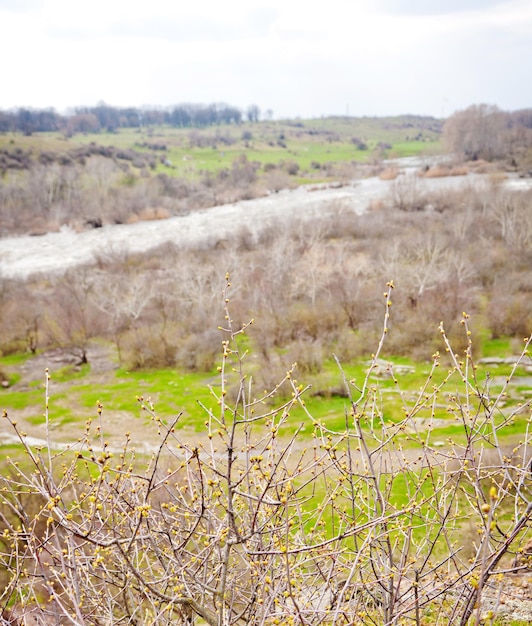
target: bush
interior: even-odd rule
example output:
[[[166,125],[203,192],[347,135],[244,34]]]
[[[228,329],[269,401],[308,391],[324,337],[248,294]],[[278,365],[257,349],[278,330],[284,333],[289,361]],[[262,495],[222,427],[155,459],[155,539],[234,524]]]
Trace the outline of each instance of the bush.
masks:
[[[399,176],[399,172],[398,168],[394,167],[393,167],[383,170],[379,175],[379,179],[382,180],[394,180]]]
[[[300,168],[298,163],[294,161],[287,161],[284,165],[284,167],[286,171],[289,175],[294,176],[298,174]]]
[[[387,332],[393,283],[388,284],[384,300],[385,315],[381,339],[363,380],[350,381],[339,367],[343,390],[333,394],[345,400],[344,425],[330,430],[307,410],[304,398],[307,387],[295,380],[295,370],[289,369],[270,392],[255,391],[242,345],[247,326],[234,328],[226,305],[219,382],[212,387],[212,405],[205,407],[205,433],[182,436],[179,416],[165,424],[142,396],[138,402],[161,438],[149,456],[137,455],[127,432],[122,447],[112,450],[103,435],[104,407],[76,443],[58,449],[50,439],[45,446],[33,446],[14,420],[4,415],[24,449],[21,461],[9,461],[10,472],[3,473],[0,563],[7,576],[1,599],[17,619],[67,623],[192,624],[197,616],[209,625],[298,623],[313,624],[391,624],[406,620],[420,625],[436,612],[440,623],[465,626],[472,615],[479,624],[488,605],[493,617],[499,606],[486,600],[486,590],[499,571],[511,571],[530,534],[532,507],[528,492],[531,434],[524,430],[508,458],[497,443],[525,407],[502,407],[513,376],[494,394],[476,378],[467,314],[461,319],[468,342],[465,352],[457,357],[441,327],[443,359],[436,353],[425,388],[409,397],[402,392],[403,414],[388,416],[372,373],[381,368],[400,389],[400,375],[380,358]],[[461,426],[461,434],[442,447],[431,435],[442,406]],[[279,401],[279,390],[288,387],[292,392]],[[440,364],[448,371],[442,378],[435,378]],[[515,369],[527,357],[530,339]],[[228,302],[229,282],[222,296]]]

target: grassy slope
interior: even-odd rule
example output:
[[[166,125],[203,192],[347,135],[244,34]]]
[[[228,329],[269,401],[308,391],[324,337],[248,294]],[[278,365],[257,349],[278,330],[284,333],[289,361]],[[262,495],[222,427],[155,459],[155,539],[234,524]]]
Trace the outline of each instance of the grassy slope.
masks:
[[[437,153],[441,148],[439,140],[438,121],[425,118],[403,116],[396,118],[326,118],[314,120],[246,123],[236,126],[223,126],[200,129],[180,129],[165,127],[157,127],[149,129],[121,129],[115,133],[76,135],[68,139],[57,133],[38,133],[28,137],[17,134],[0,134],[0,148],[31,150],[34,156],[45,150],[64,153],[82,145],[94,142],[102,145],[136,149],[141,152],[148,149],[140,144],[164,144],[167,148],[165,153],[172,166],[158,163],[156,171],[173,176],[197,177],[200,172],[216,172],[223,168],[229,168],[236,157],[245,154],[250,161],[276,164],[282,161],[294,161],[298,163],[302,171],[310,171],[312,161],[322,164],[334,162],[366,161],[372,158],[378,142],[385,142],[393,147],[385,152],[388,157],[410,156],[425,153]],[[203,147],[191,145],[191,139],[194,135],[211,144]],[[359,150],[352,141],[354,137],[362,140],[367,144],[368,150]],[[242,138],[245,132],[250,132],[253,138],[247,141]],[[226,136],[233,143],[226,145],[223,140]]]

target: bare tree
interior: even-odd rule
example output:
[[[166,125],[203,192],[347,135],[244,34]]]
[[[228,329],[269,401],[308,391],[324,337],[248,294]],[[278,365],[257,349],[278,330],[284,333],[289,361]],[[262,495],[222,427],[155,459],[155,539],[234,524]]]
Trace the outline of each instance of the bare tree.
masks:
[[[456,112],[446,122],[444,128],[444,142],[448,150],[459,154],[463,154],[466,158],[474,160],[481,158],[489,160],[505,156],[508,138],[509,118],[499,109],[494,105],[481,104],[471,106],[465,110]]]
[[[91,290],[91,300],[94,306],[100,310],[107,318],[107,327],[116,347],[119,363],[123,362],[122,346],[124,335],[128,332],[137,330],[142,318],[142,314],[155,294],[155,287],[145,274],[133,271],[126,275],[122,272],[118,274],[108,271],[94,274],[94,290]]]
[[[46,331],[52,343],[68,350],[78,359],[79,364],[84,364],[88,362],[88,351],[90,340],[100,333],[102,327],[101,320],[93,303],[94,280],[92,273],[86,268],[76,268],[67,272],[53,281],[53,293],[48,299],[44,321]]]
[[[89,217],[100,218],[107,212],[108,205],[108,201],[111,190],[116,183],[120,171],[117,165],[111,160],[107,158],[98,156],[91,156],[86,165],[87,185],[91,190],[91,199],[93,202],[91,209],[93,214]]]
[[[69,136],[78,133],[97,133],[100,129],[100,123],[97,117],[91,113],[81,113],[69,117],[66,127],[66,131]]]
[[[532,242],[532,216],[529,206],[530,194],[525,194],[515,195],[501,190],[492,198],[492,214],[500,227],[501,237],[508,246],[515,251],[520,253],[524,253],[529,250]]]
[[[392,183],[390,189],[391,200],[394,207],[403,211],[418,211],[424,208],[426,202],[420,190],[419,178],[414,174],[403,174],[395,179]]]

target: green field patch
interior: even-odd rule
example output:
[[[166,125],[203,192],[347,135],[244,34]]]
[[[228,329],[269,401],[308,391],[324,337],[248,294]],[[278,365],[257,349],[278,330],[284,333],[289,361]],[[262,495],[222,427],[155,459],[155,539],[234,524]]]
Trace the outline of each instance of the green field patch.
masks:
[[[143,416],[142,402],[153,406],[155,414],[165,420],[182,412],[184,416],[180,423],[189,426],[193,424],[195,428],[201,428],[206,418],[204,412],[198,403],[216,404],[208,386],[209,379],[203,374],[186,374],[171,370],[162,370],[138,372],[128,372],[120,369],[116,374],[115,379],[103,387],[96,388],[92,385],[84,384],[72,389],[73,396],[82,406],[96,411],[99,402],[103,406],[103,410],[123,411],[139,417]]]
[[[325,361],[320,372],[316,374],[294,372],[297,383],[309,387],[302,396],[304,407],[295,402],[280,430],[281,436],[288,436],[302,428],[302,436],[310,436],[317,421],[330,430],[340,432],[353,427],[352,406],[347,393],[344,376],[353,401],[364,417],[364,430],[381,424],[388,428],[401,424],[406,415],[412,418],[407,430],[401,436],[408,447],[416,445],[415,432],[430,432],[431,441],[464,441],[467,434],[457,422],[452,410],[454,396],[465,402],[464,385],[456,371],[441,388],[444,378],[449,377],[449,368],[443,364],[431,372],[432,364],[415,362],[409,359],[392,357],[378,361],[378,368],[368,374],[370,361],[362,359],[342,365],[342,372],[333,360]],[[171,369],[140,371],[117,370],[103,383],[94,384],[89,365],[78,369],[66,367],[54,373],[50,386],[49,416],[58,425],[79,422],[97,415],[98,402],[103,406],[103,411],[113,411],[139,419],[148,419],[149,414],[141,405],[153,406],[153,413],[165,422],[182,413],[179,426],[203,432],[211,410],[218,417],[219,411],[217,396],[221,388],[219,372],[201,373],[187,372]],[[42,382],[37,381],[22,390],[6,389],[0,391],[1,406],[15,419],[17,411],[33,412],[28,419],[33,426],[44,422],[45,393]],[[499,393],[513,366],[509,363],[495,366],[481,365],[475,370],[480,389],[488,379],[492,398]],[[519,384],[519,376],[512,381],[504,401],[504,411],[494,417],[497,425],[528,396],[529,384]],[[527,413],[521,412],[500,433],[513,440],[526,425]],[[291,397],[291,388],[286,382],[276,396],[268,400],[262,407],[265,412],[280,406]],[[229,367],[227,376],[228,404],[232,402],[239,378]],[[470,400],[472,414],[478,407],[478,398],[473,394]],[[241,352],[249,346],[248,337],[240,337]],[[246,373],[253,376],[255,364],[251,359]],[[259,397],[260,390],[252,386],[252,396]],[[371,425],[367,420],[371,414]]]
[[[52,428],[56,428],[80,421],[81,423],[81,419],[76,417],[70,406],[63,407],[56,404],[54,404],[48,408],[48,420]],[[46,422],[46,417],[44,413],[40,413],[26,418],[26,421],[35,426],[45,424]]]
[[[507,355],[512,353],[512,346],[513,342],[511,338],[501,337],[503,338],[487,338],[482,341],[481,351],[483,357],[500,357],[501,354]]]
[[[45,399],[44,390],[39,390],[18,391],[8,390],[4,390],[0,391],[0,407],[6,410],[10,416],[12,411],[27,409],[29,407],[35,406],[36,407],[40,406],[44,411]]]
[[[24,447],[21,443],[0,443],[0,461],[2,468],[2,476],[5,476],[8,472],[8,468],[7,464],[9,459],[13,459],[22,460],[23,464],[31,469],[31,464],[27,460]]]
[[[15,353],[13,354],[0,356],[0,367],[15,367],[20,366],[35,355],[29,352],[23,352],[21,353]]]
[[[2,393],[4,390],[12,387],[20,381],[22,376],[18,370],[27,360],[33,356],[30,352],[25,352],[23,353],[16,353],[8,355],[0,356],[0,376],[2,379],[0,382],[7,381],[8,385],[9,386],[0,388],[0,397],[2,397]]]
[[[390,152],[397,158],[416,156],[420,154],[436,154],[441,152],[442,148],[441,144],[438,140],[434,140],[429,143],[417,141],[400,141],[393,143]]]

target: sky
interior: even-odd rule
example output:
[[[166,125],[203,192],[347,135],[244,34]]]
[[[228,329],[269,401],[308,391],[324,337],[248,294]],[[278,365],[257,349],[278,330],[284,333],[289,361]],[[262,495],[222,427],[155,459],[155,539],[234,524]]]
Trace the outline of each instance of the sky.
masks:
[[[412,114],[445,117],[472,104],[489,103],[508,111],[532,107],[532,0],[233,0],[0,0],[0,109],[53,107],[63,113],[76,106],[94,105],[102,101],[115,106],[166,106],[186,102],[201,103],[224,102],[244,109],[253,103],[277,118],[338,115],[373,116]]]

